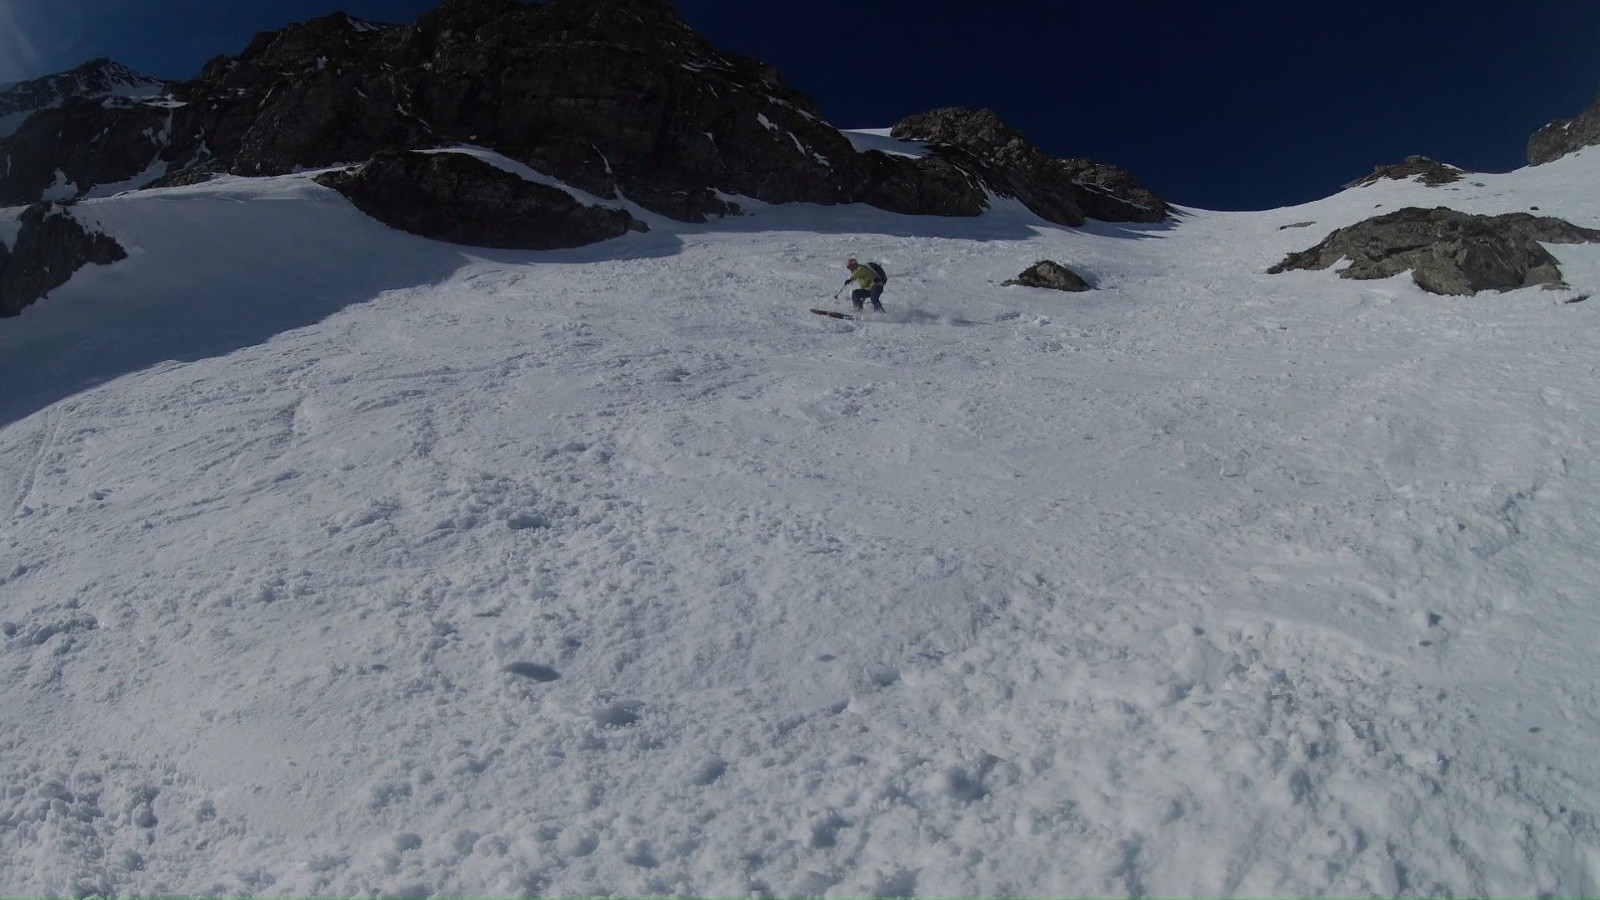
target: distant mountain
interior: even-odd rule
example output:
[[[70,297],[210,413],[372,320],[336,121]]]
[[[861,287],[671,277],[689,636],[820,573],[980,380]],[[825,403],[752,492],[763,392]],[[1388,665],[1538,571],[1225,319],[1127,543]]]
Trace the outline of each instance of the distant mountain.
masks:
[[[72,98],[96,99],[113,98],[140,99],[158,96],[164,91],[164,83],[105,57],[86,63],[70,71],[0,87],[0,137],[12,135],[28,116],[39,110],[57,108]]]

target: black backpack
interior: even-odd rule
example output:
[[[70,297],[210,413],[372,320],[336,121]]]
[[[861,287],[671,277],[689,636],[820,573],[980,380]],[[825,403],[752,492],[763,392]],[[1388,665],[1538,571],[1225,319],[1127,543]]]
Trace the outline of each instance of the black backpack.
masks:
[[[872,269],[876,276],[878,284],[886,284],[887,280],[887,274],[881,265],[876,262],[869,262],[867,265]]]

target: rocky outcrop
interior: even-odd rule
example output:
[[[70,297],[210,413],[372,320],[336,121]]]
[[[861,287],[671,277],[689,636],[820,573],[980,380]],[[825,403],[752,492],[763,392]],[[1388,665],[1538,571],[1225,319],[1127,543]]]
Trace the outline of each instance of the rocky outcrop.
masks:
[[[378,154],[357,170],[321,174],[315,180],[340,192],[365,213],[394,228],[438,240],[483,247],[538,250],[578,247],[646,228],[624,210],[582,204],[565,191],[529,181],[465,153],[389,151]]]
[[[1082,159],[1056,159],[1026,140],[1021,133],[1002,122],[994,111],[948,108],[908,117],[895,125],[890,133],[896,138],[925,141],[937,145],[934,153],[958,167],[969,170],[999,195],[1014,197],[1043,219],[1065,225],[1080,226],[1089,215],[1107,221],[1160,222],[1171,216],[1168,205],[1123,169]]]
[[[1600,144],[1600,97],[1591,106],[1575,117],[1554,122],[1540,129],[1529,138],[1527,156],[1530,165],[1540,165],[1593,145]]]
[[[1041,260],[1022,272],[1017,278],[1004,281],[1003,286],[1017,285],[1073,292],[1081,292],[1090,290],[1090,285],[1079,275],[1063,265],[1050,260]]]
[[[1370,175],[1345,185],[1347,189],[1371,185],[1385,179],[1398,180],[1416,179],[1429,186],[1440,186],[1460,180],[1465,171],[1421,155],[1411,155],[1401,163],[1376,166]]]
[[[983,179],[950,159],[938,154],[912,159],[869,151],[861,156],[866,172],[866,186],[857,199],[885,210],[908,215],[976,216],[988,209],[988,195]]]
[[[20,229],[14,246],[8,249],[0,244],[0,317],[16,316],[26,307],[67,282],[76,271],[89,264],[108,264],[126,258],[127,254],[115,240],[105,234],[85,228],[66,207],[41,203],[30,207],[22,213]]]
[[[1578,227],[1559,219],[1519,213],[1492,217],[1462,213],[1442,207],[1431,210],[1408,208],[1337,230],[1315,247],[1291,255],[1268,271],[1275,274],[1291,270],[1325,269],[1347,258],[1352,263],[1340,273],[1341,277],[1356,279],[1386,278],[1410,270],[1417,285],[1432,293],[1469,296],[1483,290],[1506,291],[1538,284],[1557,286],[1563,284],[1557,261],[1540,243],[1600,242],[1600,231]]]

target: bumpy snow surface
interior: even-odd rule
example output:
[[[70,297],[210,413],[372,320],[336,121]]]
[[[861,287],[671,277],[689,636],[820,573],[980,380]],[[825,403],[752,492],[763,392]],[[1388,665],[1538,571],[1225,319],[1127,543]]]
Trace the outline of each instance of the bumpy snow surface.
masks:
[[[1600,663],[1600,301],[1565,303],[1600,288],[1600,247],[1554,247],[1574,288],[1441,299],[1400,278],[1371,282],[1263,270],[1342,225],[1407,204],[1541,213],[1600,227],[1600,153],[1436,189],[1391,181],[1295,209],[1223,214],[1188,210],[1175,227],[1055,229],[1004,203],[979,220],[900,217],[865,208],[772,207],[698,228],[669,224],[577,252],[479,252],[390,232],[303,176],[144,192],[80,204],[129,250],[0,327],[0,894],[953,896],[1048,895],[1593,895],[1600,891]],[[891,276],[883,315],[858,323],[810,315],[843,281],[846,256],[882,260]],[[1042,257],[1073,265],[1098,288],[1076,296],[998,284]]]

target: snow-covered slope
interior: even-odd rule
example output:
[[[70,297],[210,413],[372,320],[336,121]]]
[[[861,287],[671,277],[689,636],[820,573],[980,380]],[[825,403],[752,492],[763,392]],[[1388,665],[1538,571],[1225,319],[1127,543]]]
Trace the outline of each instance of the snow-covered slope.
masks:
[[[1188,210],[1177,227],[1054,229],[1009,206],[978,220],[904,218],[865,208],[770,208],[698,228],[668,224],[576,252],[492,254],[418,240],[374,226],[306,177],[222,182],[81,203],[131,251],[0,326],[0,785],[0,892],[16,894],[487,895],[1591,895],[1600,890],[1597,663],[1600,520],[1599,302],[1562,303],[1600,288],[1600,247],[1555,247],[1574,288],[1444,300],[1403,279],[1351,283],[1326,272],[1265,276],[1268,265],[1377,210],[1440,204],[1489,213],[1527,208],[1600,225],[1600,154],[1589,151],[1547,166],[1438,189],[1388,182],[1298,208],[1242,215]],[[887,315],[857,325],[807,315],[842,283],[847,255],[885,262]],[[1099,288],[1074,297],[998,285],[1045,256],[1075,266]]]

